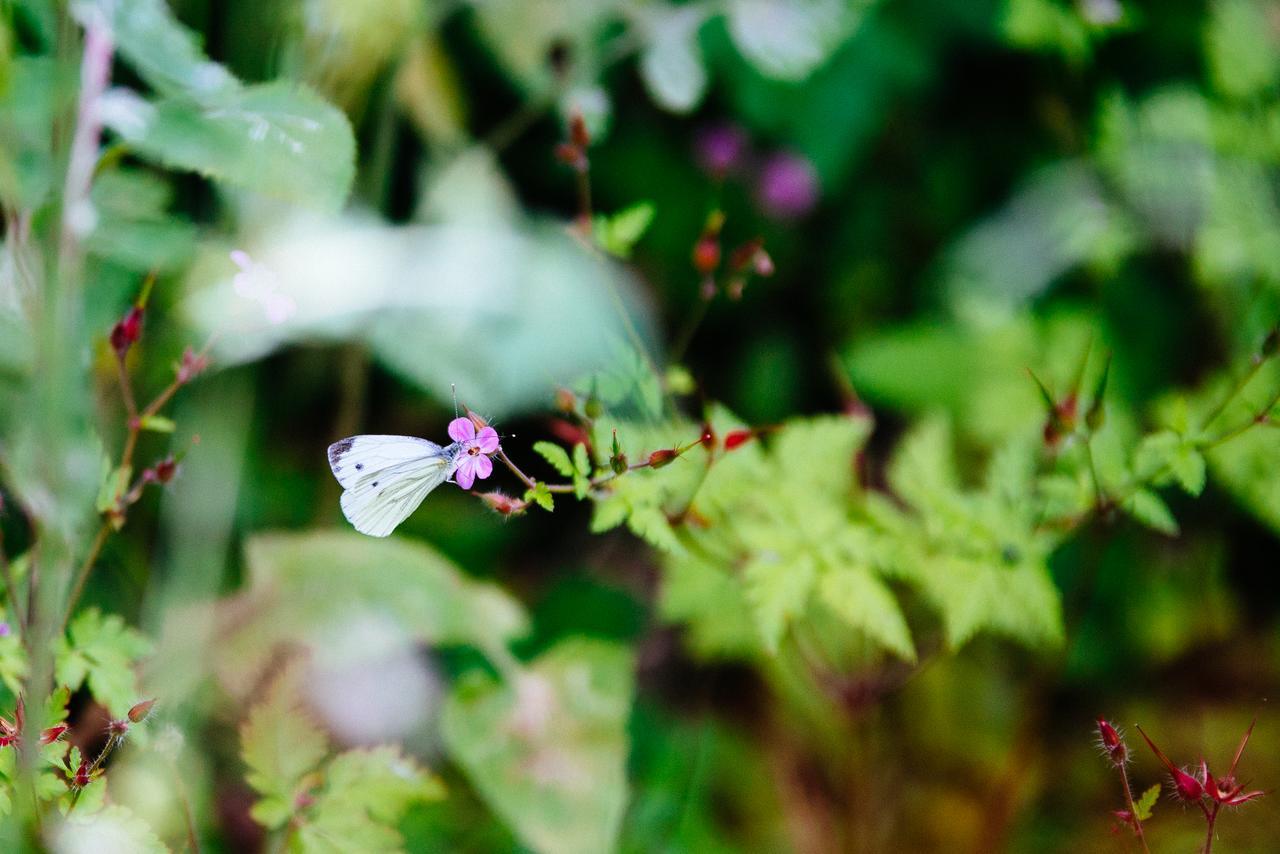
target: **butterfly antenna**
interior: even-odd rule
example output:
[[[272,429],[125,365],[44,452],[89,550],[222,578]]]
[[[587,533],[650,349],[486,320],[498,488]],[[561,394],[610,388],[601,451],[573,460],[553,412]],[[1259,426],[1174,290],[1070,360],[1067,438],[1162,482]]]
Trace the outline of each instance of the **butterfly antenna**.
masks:
[[[456,384],[451,383],[451,390],[453,398],[454,407],[455,411],[455,419],[459,417],[458,412],[458,406],[456,390]]]

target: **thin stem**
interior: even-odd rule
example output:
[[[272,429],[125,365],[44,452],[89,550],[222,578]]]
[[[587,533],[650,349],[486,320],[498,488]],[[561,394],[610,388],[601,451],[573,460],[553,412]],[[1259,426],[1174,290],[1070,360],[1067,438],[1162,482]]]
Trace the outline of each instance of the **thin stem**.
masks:
[[[68,267],[75,257],[81,234],[84,230],[83,217],[99,155],[98,150],[102,125],[99,102],[109,83],[114,46],[111,31],[102,20],[94,20],[86,25],[80,80],[80,88],[75,129],[71,144],[63,195],[60,253],[64,265]]]
[[[584,164],[581,169],[575,169],[578,201],[578,224],[584,235],[590,237],[592,229],[592,203],[590,173],[589,166]]]
[[[117,353],[116,358],[117,373],[124,404],[131,421],[138,417],[136,402],[126,364],[124,355]]]
[[[528,489],[535,489],[537,484],[521,470],[516,465],[506,454],[500,445],[495,455],[520,479]]]
[[[200,854],[201,848],[193,812],[186,788],[176,764],[169,762],[170,768],[174,778],[175,789],[183,810],[185,826],[187,835],[188,844],[193,854]]]
[[[95,774],[101,767],[111,752],[123,741],[123,737],[113,733],[109,736],[107,741],[102,750],[87,771],[87,775],[91,784]],[[75,807],[84,789],[83,787],[77,789],[73,794],[69,810]]]
[[[60,624],[58,636],[62,635],[65,631],[75,606],[83,590],[89,576],[112,529],[112,522],[106,521],[99,529],[91,545],[90,550],[79,570],[69,599],[65,608]]]
[[[672,345],[668,358],[670,363],[677,364],[682,360],[696,332],[707,314],[711,298],[700,294],[698,302],[686,317],[685,322]],[[715,290],[708,288],[704,285],[702,289],[703,295],[709,291],[713,294]]]
[[[1134,831],[1144,854],[1150,854],[1149,848],[1146,842],[1141,820],[1138,815],[1127,772],[1122,762],[1118,767],[1129,812],[1132,818]]]
[[[1206,837],[1203,849],[1204,854],[1211,854],[1213,845],[1216,820],[1221,805],[1215,803],[1214,807],[1210,809],[1202,806],[1205,813],[1207,828]]]
[[[1229,405],[1252,380],[1261,368],[1265,360],[1258,354],[1252,358],[1248,370],[1239,378],[1226,395],[1208,415],[1201,429],[1206,429],[1213,424]]]

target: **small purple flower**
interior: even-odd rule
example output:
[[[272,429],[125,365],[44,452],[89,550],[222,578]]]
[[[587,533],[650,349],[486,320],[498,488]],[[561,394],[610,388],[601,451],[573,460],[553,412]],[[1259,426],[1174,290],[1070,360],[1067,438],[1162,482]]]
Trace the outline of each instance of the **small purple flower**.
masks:
[[[448,429],[448,436],[461,445],[459,461],[455,474],[455,481],[462,489],[470,489],[476,479],[485,479],[492,474],[492,463],[488,455],[496,452],[499,448],[499,436],[492,427],[486,426],[477,433],[475,425],[469,417],[459,417],[450,422]]]
[[[296,303],[290,296],[279,291],[279,282],[274,272],[264,265],[257,262],[243,250],[236,249],[230,253],[230,258],[241,270],[233,276],[233,283],[236,293],[243,298],[257,304],[264,313],[269,324],[275,326],[283,323],[293,316],[297,309]]]
[[[0,637],[8,637],[11,633],[11,628],[7,622],[0,622]]]
[[[695,143],[695,150],[698,162],[704,170],[718,178],[722,178],[741,164],[745,156],[748,142],[745,133],[735,125],[721,124],[703,129],[697,136]]]
[[[781,152],[772,156],[765,164],[761,173],[757,190],[758,202],[765,213],[776,219],[794,219],[804,216],[816,205],[820,193],[817,171],[813,164],[803,156],[787,152]]]

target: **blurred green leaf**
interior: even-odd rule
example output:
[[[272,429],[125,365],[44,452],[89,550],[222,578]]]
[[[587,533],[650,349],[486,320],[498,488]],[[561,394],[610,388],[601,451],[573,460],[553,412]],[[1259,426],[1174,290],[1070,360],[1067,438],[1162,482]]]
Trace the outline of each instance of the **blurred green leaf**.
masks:
[[[476,672],[456,685],[446,705],[441,727],[446,747],[488,804],[512,828],[523,843],[540,852],[595,854],[613,849],[627,801],[626,763],[628,751],[626,729],[632,694],[632,657],[625,648],[599,641],[573,639],[559,643],[503,683]]]
[[[306,778],[318,769],[327,752],[327,739],[310,717],[297,695],[296,676],[287,672],[275,680],[266,698],[252,708],[241,730],[241,754],[248,771],[246,781],[261,797],[251,811],[253,818],[270,830],[284,825],[298,808],[298,796],[311,787]]]
[[[1209,15],[1204,34],[1205,51],[1212,80],[1219,91],[1232,98],[1245,99],[1263,96],[1273,89],[1280,75],[1280,40],[1275,32],[1272,5],[1255,0],[1215,0],[1209,4]]]
[[[533,444],[532,450],[541,456],[560,474],[566,477],[572,476],[575,472],[575,467],[567,452],[560,446],[547,441],[538,441]]]
[[[133,854],[168,854],[169,849],[145,821],[124,805],[113,804],[98,811],[85,814],[80,808],[68,816],[53,832],[55,842],[54,847],[60,850],[77,851],[127,851]]]
[[[1177,523],[1166,503],[1152,491],[1145,489],[1137,489],[1133,494],[1124,500],[1122,507],[1131,516],[1142,524],[1167,535],[1174,536],[1178,534],[1179,528]]]
[[[628,259],[636,242],[644,235],[653,219],[655,211],[651,202],[639,202],[611,216],[599,215],[594,219],[593,230],[596,243],[607,252],[621,259]]]
[[[709,81],[698,40],[698,32],[706,18],[706,9],[697,6],[656,5],[646,19],[647,43],[640,56],[640,73],[651,97],[663,108],[678,113],[687,113],[696,108],[704,96]]]
[[[354,177],[355,144],[350,125],[342,113],[309,90],[286,82],[275,82],[226,91],[205,102],[181,96],[156,102],[136,128],[120,128],[131,148],[167,167],[197,172],[212,179],[274,197],[336,211],[346,199]]]

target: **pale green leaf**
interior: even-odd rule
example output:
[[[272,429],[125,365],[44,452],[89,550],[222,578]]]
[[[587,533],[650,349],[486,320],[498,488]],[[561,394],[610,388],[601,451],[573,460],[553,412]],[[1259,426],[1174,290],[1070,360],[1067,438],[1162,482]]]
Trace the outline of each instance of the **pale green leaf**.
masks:
[[[789,623],[801,618],[805,612],[817,578],[817,567],[811,555],[801,554],[786,562],[760,557],[747,564],[743,572],[746,599],[751,604],[766,651],[776,653]]]
[[[596,242],[602,249],[619,258],[628,259],[635,245],[647,230],[654,216],[654,206],[648,202],[639,202],[611,216],[598,215],[593,224],[593,231]]]
[[[306,203],[322,209],[337,210],[346,199],[354,176],[355,142],[346,116],[309,90],[284,81],[247,87],[220,94],[216,99],[203,102],[180,97],[159,101],[143,123],[125,138],[138,153],[170,168],[190,170],[222,182],[286,200]]]
[[[1204,35],[1206,56],[1212,81],[1223,94],[1239,99],[1261,96],[1273,89],[1280,74],[1280,46],[1270,16],[1273,10],[1268,4],[1257,0],[1215,0],[1209,6],[1210,12]]]
[[[58,682],[74,691],[86,683],[95,698],[109,709],[116,716],[121,716],[140,699],[134,667],[136,662],[151,651],[152,645],[143,635],[125,624],[124,619],[117,615],[103,616],[95,607],[79,612],[68,627],[68,637],[58,641],[55,651],[55,671]]]
[[[1138,489],[1123,502],[1123,509],[1137,521],[1155,530],[1170,536],[1176,535],[1180,530],[1177,522],[1167,505],[1158,495],[1148,489]]]
[[[538,658],[516,677],[515,684],[501,683],[477,673],[458,683],[446,704],[441,728],[448,751],[490,807],[509,825],[521,842],[537,851],[561,854],[595,854],[613,849],[627,801],[626,769],[628,750],[626,727],[633,692],[631,654],[624,648],[603,642],[575,639],[562,642]]]
[[[866,2],[843,0],[730,0],[727,8],[729,33],[739,51],[762,75],[782,80],[801,81],[824,63],[852,29]]]
[[[1135,813],[1138,821],[1148,821],[1151,817],[1153,808],[1157,801],[1162,789],[1162,785],[1158,783],[1148,788],[1135,803]]]
[[[96,812],[88,813],[78,809],[62,822],[53,832],[54,850],[72,852],[129,852],[133,854],[167,854],[168,848],[145,821],[127,808],[120,805],[110,805]]]
[[[895,598],[883,582],[865,567],[848,567],[828,571],[819,582],[819,592],[824,602],[849,625],[863,632],[872,640],[911,663],[917,659],[910,631]]]
[[[705,10],[694,5],[680,7],[663,5],[656,8],[648,21],[647,44],[640,55],[640,74],[650,95],[659,106],[676,113],[686,113],[694,109],[703,98],[708,84],[708,78],[698,41],[698,31],[706,18]]]
[[[560,446],[547,441],[537,441],[532,447],[533,451],[541,456],[560,474],[567,477],[573,476],[575,467],[568,453]]]
[[[264,800],[264,806],[255,813],[255,818],[270,828],[278,827],[286,821],[305,778],[317,770],[329,749],[324,734],[310,718],[297,694],[296,676],[291,672],[287,672],[276,680],[265,699],[253,707],[241,729],[241,755],[248,769],[245,780]]]

